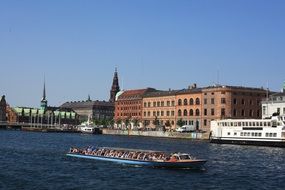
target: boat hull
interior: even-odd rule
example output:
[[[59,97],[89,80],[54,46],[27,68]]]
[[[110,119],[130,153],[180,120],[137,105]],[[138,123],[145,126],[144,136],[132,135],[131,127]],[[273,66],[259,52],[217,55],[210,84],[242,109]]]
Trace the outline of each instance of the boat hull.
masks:
[[[285,142],[279,141],[259,141],[247,140],[243,140],[227,139],[211,139],[210,141],[211,143],[222,144],[229,144],[244,145],[248,145],[261,146],[278,147],[285,147]]]
[[[185,162],[168,162],[148,161],[136,160],[124,159],[108,157],[97,156],[89,155],[85,155],[79,154],[69,153],[65,155],[79,158],[93,159],[96,160],[108,161],[120,163],[125,164],[136,165],[152,167],[165,168],[183,168],[200,169],[206,162],[206,160],[193,160]]]

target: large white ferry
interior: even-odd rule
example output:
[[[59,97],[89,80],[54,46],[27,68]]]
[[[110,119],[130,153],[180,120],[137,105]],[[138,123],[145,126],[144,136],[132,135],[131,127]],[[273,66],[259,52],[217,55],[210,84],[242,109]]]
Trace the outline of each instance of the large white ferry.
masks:
[[[273,116],[269,119],[227,119],[223,120],[211,121],[210,142],[214,143],[229,144],[242,144],[253,145],[268,146],[285,147],[285,116]]]

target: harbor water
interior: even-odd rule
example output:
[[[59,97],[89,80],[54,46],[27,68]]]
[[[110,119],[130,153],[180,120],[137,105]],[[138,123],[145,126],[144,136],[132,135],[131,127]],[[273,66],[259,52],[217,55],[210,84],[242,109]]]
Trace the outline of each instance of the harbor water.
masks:
[[[99,189],[205,189],[284,189],[285,179],[285,148],[279,148],[248,146],[211,144],[206,141],[196,141],[177,139],[125,136],[97,135],[58,133],[44,133],[0,130],[0,189]],[[175,169],[161,169],[142,167],[137,167],[109,162],[73,158],[64,156],[71,146],[86,147],[87,145],[147,149],[175,152],[186,152],[190,153],[197,158],[207,159],[208,161],[203,170]]]

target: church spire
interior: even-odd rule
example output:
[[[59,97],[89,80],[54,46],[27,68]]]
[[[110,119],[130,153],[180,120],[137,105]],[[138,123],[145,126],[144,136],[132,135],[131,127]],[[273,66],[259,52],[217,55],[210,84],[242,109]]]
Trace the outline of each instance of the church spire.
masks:
[[[41,107],[42,109],[46,109],[47,107],[46,93],[45,83],[45,79],[44,78],[44,83],[43,94],[41,102]]]
[[[120,90],[118,77],[117,66],[115,69],[113,80],[112,86],[110,92],[110,97],[109,101],[111,102],[115,102],[115,99],[116,95]]]

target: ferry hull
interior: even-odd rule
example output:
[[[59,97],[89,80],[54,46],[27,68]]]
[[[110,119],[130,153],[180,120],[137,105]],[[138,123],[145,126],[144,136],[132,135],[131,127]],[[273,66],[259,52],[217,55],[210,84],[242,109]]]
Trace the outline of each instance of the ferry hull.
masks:
[[[277,147],[285,147],[285,142],[279,141],[257,141],[245,140],[241,140],[225,139],[227,140],[221,139],[211,139],[210,141],[211,143],[222,144],[229,144],[246,145],[262,146]]]
[[[107,157],[98,156],[94,156],[78,154],[68,153],[69,154],[65,154],[68,156],[80,158],[90,159],[106,161],[110,161],[125,164],[136,165],[152,167],[165,168],[183,168],[200,169],[206,162],[206,160],[192,160],[188,162],[163,162],[145,161],[135,160],[123,159]]]

